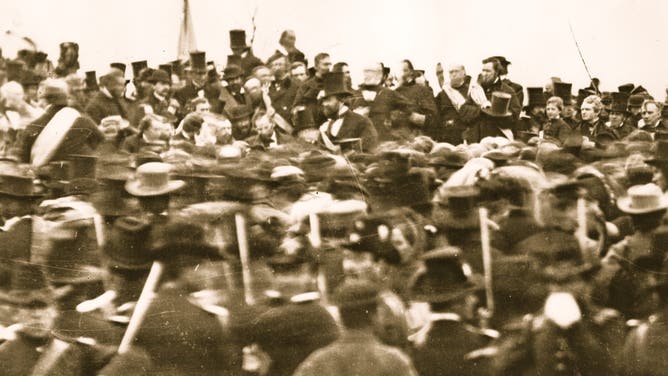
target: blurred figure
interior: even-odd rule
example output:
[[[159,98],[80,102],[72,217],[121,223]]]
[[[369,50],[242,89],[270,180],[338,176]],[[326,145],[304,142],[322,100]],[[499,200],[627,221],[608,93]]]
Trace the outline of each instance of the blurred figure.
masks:
[[[302,62],[307,60],[303,52],[300,51],[296,46],[296,33],[292,30],[286,30],[281,33],[279,41],[279,46],[274,53],[268,60],[268,61],[272,60],[278,56],[286,58],[289,64],[296,62]]]
[[[303,82],[307,79],[306,68],[305,64],[301,62],[296,62],[291,64],[290,69],[290,75],[293,80],[298,83],[302,83]]]
[[[146,146],[152,146],[158,144],[165,144],[169,139],[172,133],[172,126],[168,123],[166,123],[165,119],[153,114],[147,114],[140,122],[138,128],[138,134],[128,137],[123,143],[121,149],[131,153],[136,153]]]
[[[44,112],[40,109],[32,106],[25,101],[23,88],[17,82],[8,82],[0,87],[0,155],[6,153],[16,141],[19,133],[33,120],[39,117]]]
[[[116,115],[128,120],[127,109],[121,100],[125,89],[125,79],[121,70],[111,68],[106,74],[100,77],[99,91],[93,95],[86,107],[86,112],[96,124],[100,124],[101,120],[106,117]]]

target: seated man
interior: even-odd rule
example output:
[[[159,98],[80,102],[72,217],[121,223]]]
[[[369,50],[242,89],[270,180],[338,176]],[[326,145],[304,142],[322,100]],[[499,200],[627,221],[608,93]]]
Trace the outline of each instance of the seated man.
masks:
[[[166,142],[170,137],[172,129],[170,124],[165,122],[165,119],[157,115],[148,114],[139,122],[139,133],[133,136],[128,137],[123,143],[121,149],[131,153],[136,153],[144,147],[159,146],[166,147]]]
[[[246,140],[250,147],[264,150],[277,147],[277,146],[289,143],[293,140],[291,136],[282,133],[276,132],[275,127],[276,125],[272,117],[271,117],[265,112],[259,111],[253,117],[252,122],[258,134],[250,137]]]

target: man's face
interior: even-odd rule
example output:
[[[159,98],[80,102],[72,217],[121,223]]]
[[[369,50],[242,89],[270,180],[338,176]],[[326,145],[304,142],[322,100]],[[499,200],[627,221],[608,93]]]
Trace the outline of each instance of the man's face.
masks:
[[[409,82],[412,80],[413,76],[413,72],[410,68],[409,64],[403,61],[402,66],[402,81],[405,82]]]
[[[125,89],[125,79],[122,77],[114,77],[109,80],[109,81],[107,85],[107,88],[110,93],[114,97],[118,98],[122,97],[123,93]]]
[[[244,84],[244,88],[245,92],[249,94],[250,97],[253,104],[256,104],[262,101],[262,89],[261,84],[259,80],[255,78],[251,78]]]
[[[226,143],[231,139],[232,135],[232,123],[228,121],[224,121],[216,125],[216,137],[218,142],[221,143]]]
[[[283,39],[283,45],[288,49],[294,48],[296,43],[296,36],[294,32],[290,31],[291,32],[286,32],[286,33]]]
[[[545,111],[546,111],[545,107],[541,106],[534,106],[531,111],[531,115],[534,116],[540,116],[545,115]]]
[[[341,71],[344,75],[346,82],[347,86],[351,87],[352,85],[352,79],[350,74],[350,70],[348,65],[345,65],[341,66]]]
[[[576,106],[570,105],[564,105],[562,112],[562,117],[568,119],[572,118],[574,117],[576,112],[575,107]]]
[[[661,115],[659,110],[657,106],[653,103],[649,103],[644,106],[641,112],[642,119],[644,120],[645,124],[654,125],[659,120]]]
[[[331,69],[331,59],[328,57],[324,57],[326,58],[321,59],[316,67],[317,72],[321,75],[328,73]]]
[[[291,77],[298,82],[302,82],[306,80],[306,70],[304,66],[298,66],[291,71]]]
[[[169,124],[164,124],[157,121],[153,121],[149,127],[144,131],[145,137],[151,141],[164,140],[169,139],[170,135],[171,127]]]
[[[326,117],[331,119],[335,117],[338,113],[340,107],[340,103],[336,96],[330,96],[323,99],[322,102],[323,112],[326,116]]]
[[[614,111],[609,113],[609,119],[612,127],[620,127],[623,123],[625,119],[624,113]]]
[[[262,116],[256,119],[255,126],[256,130],[259,135],[264,138],[268,138],[271,137],[274,131],[274,125],[272,121],[266,116]]]
[[[598,112],[595,111],[594,106],[593,104],[589,103],[583,103],[581,106],[581,116],[583,121],[591,121],[595,120],[598,116]]]
[[[267,68],[261,68],[256,71],[255,76],[260,82],[262,85],[266,85],[270,84],[273,80],[274,78],[271,71]]]
[[[554,119],[559,117],[560,113],[560,112],[557,106],[553,104],[548,104],[545,109],[546,115],[548,119]]]
[[[280,57],[273,61],[270,65],[271,72],[277,80],[278,79],[282,79],[285,74],[287,70],[287,61],[285,57]]]
[[[639,107],[629,107],[628,109],[630,113],[634,115],[638,115],[641,111],[641,108]]]
[[[482,71],[480,76],[482,85],[483,84],[489,85],[491,84],[495,81],[497,77],[496,73],[494,69],[493,63],[485,63],[482,68]]]
[[[210,104],[206,102],[205,103],[201,103],[197,104],[195,108],[195,112],[202,114],[203,113],[209,113],[210,111]]]
[[[198,86],[202,86],[207,80],[207,72],[205,71],[193,71],[189,74],[193,82],[194,83]]]
[[[154,85],[154,92],[158,95],[162,97],[166,97],[169,94],[171,86],[170,84],[162,82],[156,82]]]
[[[248,131],[250,129],[251,123],[250,118],[246,118],[238,119],[233,121],[232,123],[232,127],[237,130],[244,132]]]
[[[228,87],[232,92],[238,92],[241,88],[243,81],[241,77],[235,77],[237,78],[227,79]]]

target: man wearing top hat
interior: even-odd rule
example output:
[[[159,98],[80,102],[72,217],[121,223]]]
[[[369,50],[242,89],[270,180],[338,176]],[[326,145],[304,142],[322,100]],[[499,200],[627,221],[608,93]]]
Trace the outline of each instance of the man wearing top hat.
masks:
[[[492,99],[492,94],[496,92],[502,92],[510,95],[509,108],[513,121],[518,120],[521,110],[521,104],[514,89],[504,83],[500,77],[504,69],[500,61],[496,59],[486,60],[483,63],[482,71],[479,76],[478,84],[473,86],[468,97],[467,101],[463,106],[472,107],[476,107],[480,109],[490,107]],[[478,119],[474,118],[464,119],[470,123]]]
[[[465,133],[465,139],[470,143],[478,142],[486,137],[503,137],[512,140],[514,139],[515,123],[510,107],[513,100],[513,95],[505,92],[494,92],[491,96],[491,103],[489,107],[481,109],[481,112],[477,119],[471,124]]]
[[[517,131],[520,132],[528,132],[536,134],[542,130],[543,126],[547,120],[545,113],[546,99],[542,88],[538,87],[527,87],[528,103],[523,114],[520,117],[520,122]]]
[[[235,56],[241,57],[240,66],[244,73],[244,77],[247,77],[251,75],[252,71],[256,66],[263,65],[263,61],[253,55],[251,46],[247,45],[246,38],[246,31],[239,29],[229,30],[230,48]]]
[[[628,94],[621,92],[615,92],[611,94],[612,98],[612,102],[609,114],[609,120],[606,124],[606,127],[615,135],[617,139],[623,139],[636,129],[629,121],[629,114],[627,110]]]
[[[136,111],[135,118],[132,124],[137,124],[145,115],[150,113],[162,116],[166,118],[176,119],[177,114],[180,109],[179,102],[175,99],[171,98],[171,88],[172,82],[171,78],[167,72],[159,69],[153,71],[148,80],[153,86],[152,93],[147,97],[138,103],[138,111]]]
[[[572,129],[576,129],[577,123],[577,111],[575,107],[575,103],[573,101],[572,88],[572,84],[559,81],[554,83],[553,86],[554,95],[562,99],[563,103],[561,115],[562,120],[568,124]]]
[[[323,84],[324,88],[321,101],[322,103],[323,112],[329,120],[324,123],[320,126],[320,141],[323,146],[331,152],[341,151],[343,147],[340,144],[342,140],[351,139],[360,139],[361,147],[362,151],[369,152],[373,152],[378,142],[378,137],[372,122],[367,118],[352,111],[344,103],[344,99],[352,95],[348,90],[346,86],[345,77],[343,73],[330,72],[323,75]]]
[[[183,87],[179,89],[174,93],[174,97],[179,103],[181,108],[185,108],[191,100],[197,97],[201,97],[206,98],[211,106],[211,111],[215,113],[222,113],[222,104],[219,100],[220,94],[220,90],[214,85],[207,84],[208,77],[205,52],[202,51],[190,52],[190,65],[189,78]]]

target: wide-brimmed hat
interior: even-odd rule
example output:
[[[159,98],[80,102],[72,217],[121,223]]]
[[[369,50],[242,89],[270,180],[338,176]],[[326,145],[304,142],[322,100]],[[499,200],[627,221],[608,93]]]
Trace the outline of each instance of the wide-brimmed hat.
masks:
[[[102,250],[106,258],[106,263],[110,269],[133,270],[148,270],[152,263],[152,256],[149,251],[150,241],[150,232],[151,228],[150,223],[135,217],[121,217],[115,221],[108,238]]]
[[[171,169],[171,165],[165,163],[155,162],[149,162],[138,167],[134,178],[125,184],[125,188],[131,195],[140,197],[149,196],[156,196],[168,194],[184,187],[186,182],[179,180],[170,180],[169,175]]]
[[[433,303],[445,303],[467,295],[481,289],[482,285],[479,278],[475,278],[466,269],[461,260],[461,249],[451,246],[444,247],[430,251],[421,256],[421,260],[423,260],[425,267],[424,271],[420,272],[415,276],[410,289],[411,300]]]
[[[513,115],[509,110],[512,95],[507,93],[501,92],[493,92],[491,100],[491,107],[487,108],[483,108],[482,111],[488,115],[494,117],[508,117]]]
[[[354,279],[344,281],[342,285],[338,287],[334,294],[334,300],[336,305],[341,309],[362,309],[368,307],[375,307],[379,302],[379,296],[380,290],[377,285],[369,281],[363,280]]]
[[[151,75],[148,79],[147,82],[154,84],[158,82],[167,84],[171,84],[172,82],[170,75],[165,71],[161,69],[158,69],[153,71]]]
[[[628,189],[626,196],[618,199],[617,204],[618,208],[623,212],[629,214],[641,214],[650,213],[667,209],[668,207],[668,198],[657,184],[648,184],[634,186]]]

